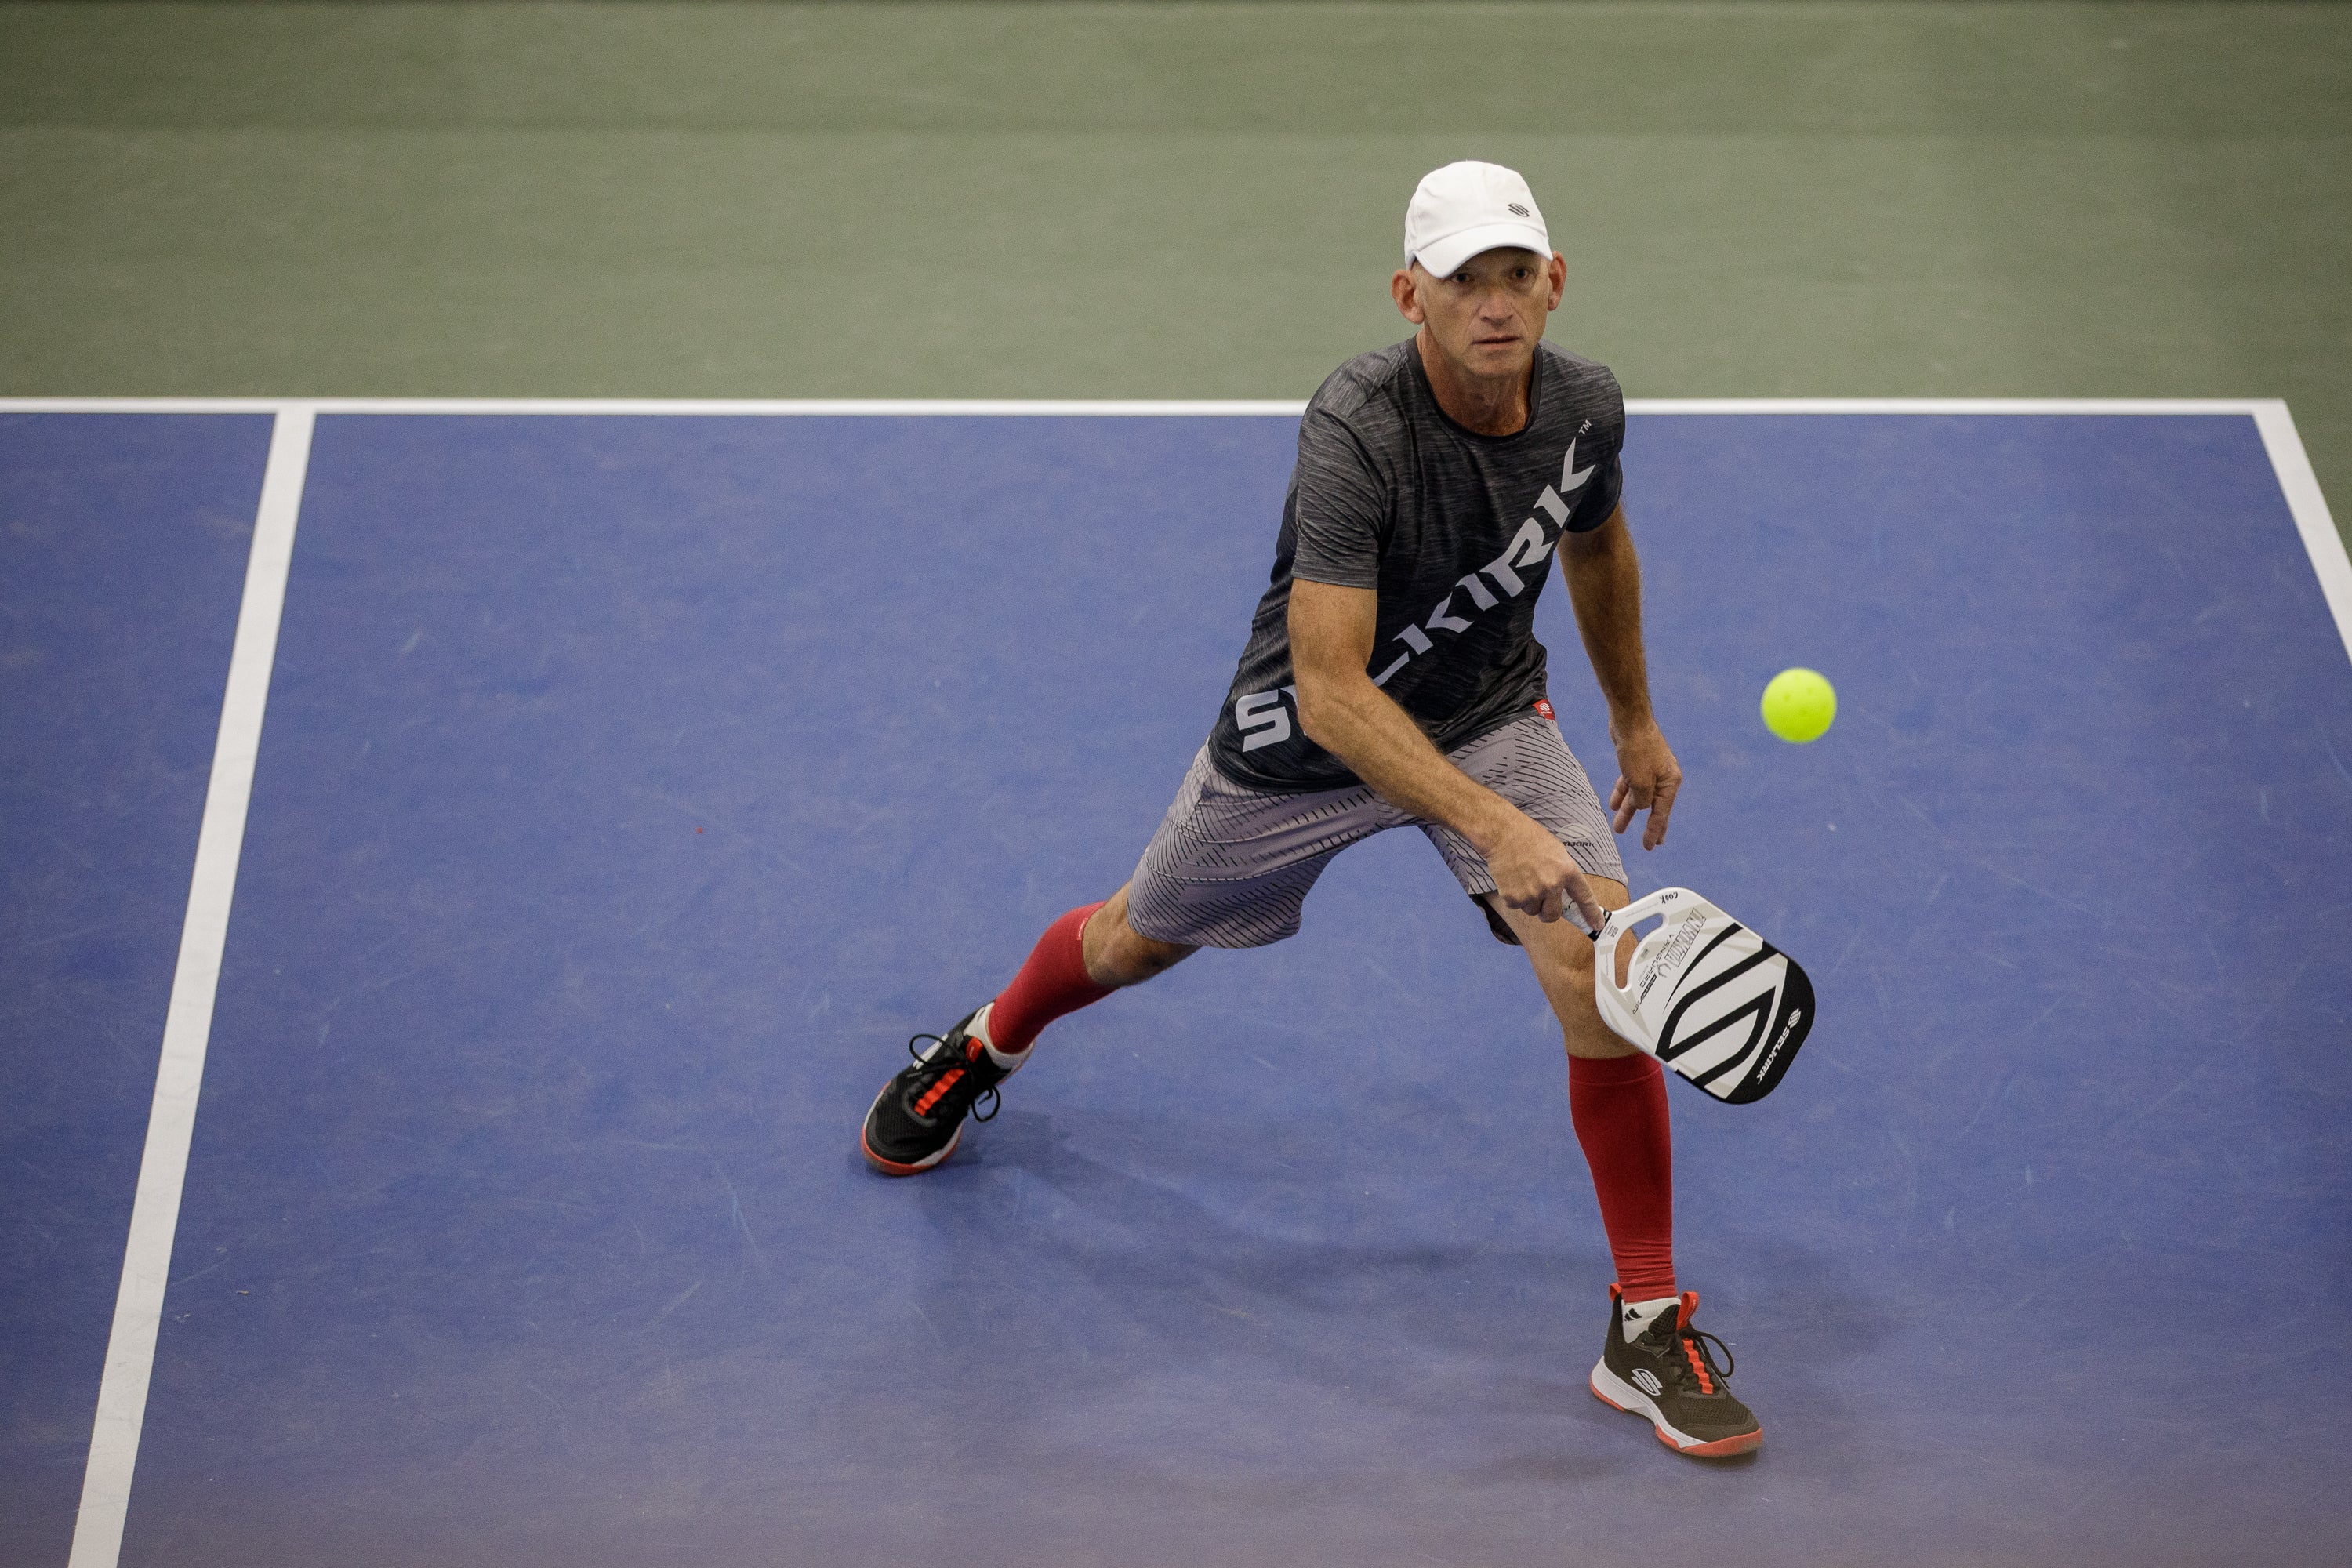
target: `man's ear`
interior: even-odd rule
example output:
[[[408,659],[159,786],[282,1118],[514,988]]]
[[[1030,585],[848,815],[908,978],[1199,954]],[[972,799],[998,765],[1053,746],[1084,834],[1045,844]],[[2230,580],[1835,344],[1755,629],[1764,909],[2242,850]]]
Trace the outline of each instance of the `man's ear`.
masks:
[[[1391,296],[1401,314],[1410,322],[1418,326],[1425,323],[1425,313],[1419,300],[1416,282],[1412,269],[1399,269],[1391,277]]]
[[[1554,250],[1547,268],[1549,277],[1549,310],[1557,310],[1563,300],[1567,272],[1564,256]]]

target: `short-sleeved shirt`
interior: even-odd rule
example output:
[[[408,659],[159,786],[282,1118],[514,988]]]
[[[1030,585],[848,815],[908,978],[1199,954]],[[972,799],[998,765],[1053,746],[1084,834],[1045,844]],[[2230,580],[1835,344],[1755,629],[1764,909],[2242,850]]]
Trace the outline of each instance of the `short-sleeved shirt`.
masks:
[[[1377,633],[1367,674],[1412,717],[1441,752],[1450,752],[1520,716],[1546,696],[1547,651],[1532,634],[1534,608],[1560,535],[1601,527],[1619,504],[1624,416],[1621,389],[1606,366],[1539,343],[1530,384],[1528,424],[1509,437],[1481,436],[1456,424],[1439,408],[1413,341],[1351,359],[1321,385],[1306,409],[1267,589],[1209,745],[1214,765],[1235,783],[1284,792],[1352,786],[1360,782],[1340,760],[1310,741],[1298,725],[1286,624],[1294,578],[1378,591]]]

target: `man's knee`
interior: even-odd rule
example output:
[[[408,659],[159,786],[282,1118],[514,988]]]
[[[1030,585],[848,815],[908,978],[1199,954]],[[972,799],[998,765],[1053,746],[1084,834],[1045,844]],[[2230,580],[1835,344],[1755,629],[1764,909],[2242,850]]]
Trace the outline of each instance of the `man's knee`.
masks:
[[[1592,942],[1588,939],[1570,945],[1565,955],[1564,973],[1566,983],[1580,999],[1590,1004],[1594,994],[1597,955]]]
[[[1560,1026],[1570,1055],[1611,1057],[1632,1049],[1615,1037],[1600,1016],[1595,984],[1596,946],[1585,931],[1571,920],[1543,923],[1505,906],[1491,893],[1486,900],[1508,923],[1528,952],[1540,986]],[[1606,910],[1622,908],[1628,900],[1625,886],[1608,878],[1591,878],[1594,896]]]
[[[1098,983],[1124,986],[1140,984],[1159,975],[1198,951],[1192,947],[1164,942],[1141,936],[1122,923],[1122,935],[1108,945]]]
[[[1128,918],[1128,892],[1124,887],[1088,921],[1082,937],[1083,956],[1089,977],[1098,984],[1115,987],[1132,986],[1155,977],[1198,950],[1193,947],[1157,941],[1134,931]]]
[[[1560,955],[1563,961],[1546,979],[1544,987],[1561,1031],[1568,1055],[1584,1058],[1613,1058],[1633,1054],[1634,1047],[1619,1037],[1601,1016],[1596,992],[1595,972],[1598,956],[1591,942],[1581,940]]]

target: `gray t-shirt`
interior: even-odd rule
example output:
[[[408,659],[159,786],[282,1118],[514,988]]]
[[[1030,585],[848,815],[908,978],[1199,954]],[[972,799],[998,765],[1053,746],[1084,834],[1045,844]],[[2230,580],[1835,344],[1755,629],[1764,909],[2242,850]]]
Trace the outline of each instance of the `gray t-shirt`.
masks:
[[[1368,674],[1416,721],[1442,752],[1453,750],[1520,716],[1546,696],[1546,649],[1532,635],[1534,608],[1561,533],[1587,531],[1606,521],[1620,500],[1623,406],[1618,383],[1604,366],[1539,343],[1526,427],[1510,437],[1483,437],[1456,425],[1439,408],[1412,341],[1351,359],[1320,386],[1304,414],[1270,581],[1210,743],[1213,762],[1233,782],[1284,792],[1350,786],[1360,781],[1298,728],[1286,616],[1293,578],[1378,590],[1378,627]]]

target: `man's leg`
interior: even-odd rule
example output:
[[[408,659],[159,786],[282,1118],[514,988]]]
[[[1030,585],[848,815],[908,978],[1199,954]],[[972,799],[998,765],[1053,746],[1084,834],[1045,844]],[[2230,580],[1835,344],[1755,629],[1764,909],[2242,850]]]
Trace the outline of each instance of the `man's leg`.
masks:
[[[1199,951],[1198,946],[1154,940],[1136,932],[1129,920],[1129,886],[1124,884],[1087,923],[1083,933],[1083,956],[1087,974],[1098,984],[1110,989],[1125,988],[1148,981]]]
[[[935,1042],[890,1081],[869,1109],[860,1134],[861,1152],[873,1166],[887,1174],[903,1177],[930,1169],[947,1158],[960,1143],[967,1113],[983,1121],[993,1115],[995,1088],[1023,1066],[1038,1034],[1053,1021],[1165,971],[1197,949],[1142,937],[1128,921],[1129,889],[1123,886],[1109,901],[1071,909],[1049,925],[1010,984],[941,1037],[917,1036]]]
[[[1548,923],[1504,905],[1476,849],[1453,831],[1424,823],[1423,827],[1466,891],[1486,906],[1496,934],[1524,947],[1561,1028],[1569,1058],[1571,1119],[1590,1167],[1622,1289],[1628,1301],[1643,1304],[1643,1316],[1660,1315],[1674,1300],[1671,1145],[1664,1083],[1657,1063],[1615,1036],[1600,1017],[1595,996],[1593,941],[1573,919]],[[1549,717],[1531,713],[1451,753],[1457,765],[1556,835],[1579,864],[1598,902],[1607,909],[1624,908],[1629,896],[1610,822],[1589,780]],[[1631,941],[1620,943],[1620,966],[1631,959]]]
[[[1569,1056],[1571,1119],[1591,1171],[1618,1277],[1608,1335],[1589,1384],[1605,1403],[1650,1420],[1661,1442],[1683,1454],[1717,1459],[1749,1453],[1761,1444],[1760,1422],[1733,1395],[1703,1336],[1690,1326],[1697,1296],[1676,1292],[1672,1249],[1672,1170],[1666,1089],[1660,1065],[1614,1036],[1600,1019],[1593,994],[1595,963],[1614,961],[1621,984],[1636,939],[1627,932],[1613,954],[1601,955],[1584,931],[1567,920],[1549,924],[1501,907],[1499,899],[1486,895],[1527,951],[1561,1026]],[[1589,875],[1598,900],[1607,910],[1624,908],[1628,892],[1622,883]]]
[[[877,1169],[899,1177],[932,1169],[953,1154],[969,1120],[984,1121],[994,1113],[996,1087],[1026,1062],[1034,1040],[1050,1023],[1123,988],[1150,979],[1205,945],[1244,949],[1281,940],[1297,931],[1303,900],[1328,859],[1348,844],[1381,828],[1381,807],[1368,789],[1276,795],[1233,784],[1216,773],[1203,747],[1128,883],[1104,903],[1072,909],[1049,925],[1010,984],[941,1036],[916,1036],[915,1060],[886,1084],[868,1110],[859,1135],[863,1153]]]
[[[1046,1025],[1121,989],[1151,979],[1197,951],[1195,947],[1155,941],[1135,931],[1128,921],[1129,889],[1124,884],[1108,901],[1070,910],[1048,927],[1013,981],[973,1020],[971,1027],[1007,1067],[1026,1052]]]
[[[1540,984],[1560,1025],[1569,1058],[1571,1121],[1588,1161],[1624,1300],[1640,1310],[1627,1330],[1633,1335],[1673,1304],[1676,1295],[1672,1247],[1672,1163],[1668,1103],[1661,1068],[1610,1030],[1599,1015],[1594,994],[1594,942],[1570,920],[1548,923],[1508,908],[1492,894],[1486,896],[1527,952]],[[1607,910],[1622,908],[1630,900],[1624,884],[1603,878],[1589,877],[1596,899]],[[1630,958],[1633,938],[1630,932],[1621,942],[1621,963]]]

